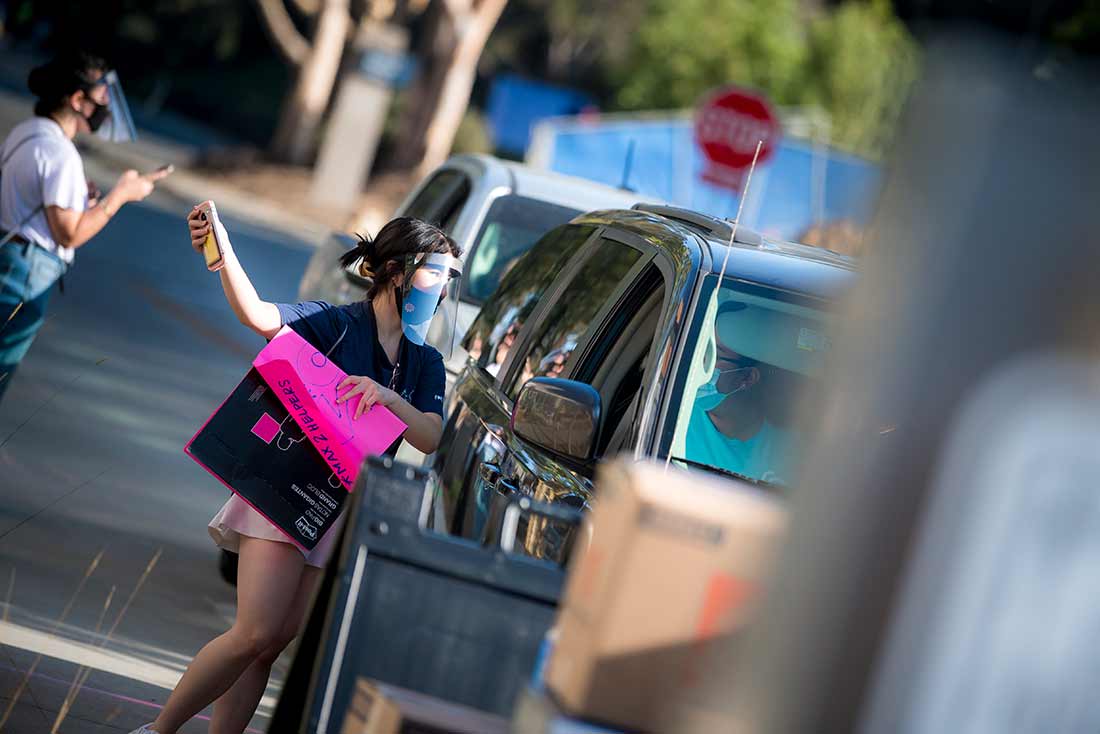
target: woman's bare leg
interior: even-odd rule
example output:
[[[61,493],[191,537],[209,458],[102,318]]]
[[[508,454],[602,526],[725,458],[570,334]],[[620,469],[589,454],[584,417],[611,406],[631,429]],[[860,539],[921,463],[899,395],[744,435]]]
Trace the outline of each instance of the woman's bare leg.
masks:
[[[225,693],[215,702],[213,715],[209,729],[210,734],[241,734],[249,723],[266,689],[273,663],[300,631],[317,583],[321,577],[322,569],[307,565],[302,572],[293,607],[284,622],[280,637],[272,647],[260,655]]]
[[[152,727],[159,734],[176,734],[179,727],[227,691],[258,657],[277,643],[282,633],[283,625],[293,606],[305,563],[302,554],[291,544],[241,536],[237,591],[238,603],[237,618],[232,628],[206,645],[193,660]]]

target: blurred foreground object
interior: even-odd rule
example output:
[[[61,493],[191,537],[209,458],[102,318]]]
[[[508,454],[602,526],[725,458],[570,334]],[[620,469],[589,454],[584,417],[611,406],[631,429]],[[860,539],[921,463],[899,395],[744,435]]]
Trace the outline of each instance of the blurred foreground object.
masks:
[[[1100,619],[1100,550],[1100,507],[1095,490],[1100,408],[1096,363],[1100,265],[1095,209],[1100,197],[1100,104],[1096,73],[1037,43],[972,29],[940,31],[926,47],[927,74],[911,101],[877,219],[868,232],[866,268],[835,352],[846,357],[831,374],[830,399],[821,415],[803,416],[822,428],[793,498],[790,536],[764,606],[743,647],[728,646],[731,674],[711,681],[710,702],[731,700],[743,732],[1056,732],[1100,731],[1091,653]],[[708,731],[686,725],[675,731]]]
[[[391,686],[376,684],[360,677],[356,682],[352,700],[344,719],[340,734],[398,734],[416,732],[450,732],[454,734],[507,734],[508,726],[506,721],[469,708]]]
[[[631,730],[672,731],[658,722],[673,700],[679,699],[709,732],[723,731],[732,724],[728,716],[701,706],[695,695],[709,673],[717,641],[739,632],[753,611],[785,525],[785,513],[777,499],[745,482],[718,479],[702,474],[621,460],[601,467],[598,484],[599,498],[581,530],[587,544],[572,564],[557,622],[558,636],[547,669],[547,685],[569,713]]]

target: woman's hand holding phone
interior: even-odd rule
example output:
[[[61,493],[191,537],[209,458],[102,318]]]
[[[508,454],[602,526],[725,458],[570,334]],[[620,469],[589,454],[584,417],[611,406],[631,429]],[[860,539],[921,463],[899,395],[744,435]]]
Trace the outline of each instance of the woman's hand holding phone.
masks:
[[[231,248],[227,232],[218,219],[216,209],[210,200],[194,206],[188,217],[188,223],[190,231],[192,246],[198,252],[204,255],[208,268],[212,271],[220,270],[225,265],[225,259]]]
[[[266,339],[272,338],[282,326],[280,312],[276,305],[261,299],[233,251],[228,234],[220,222],[213,201],[206,201],[195,206],[187,216],[192,247],[198,252],[203,254],[209,270],[219,272],[220,279],[227,301],[240,322],[247,327]]]

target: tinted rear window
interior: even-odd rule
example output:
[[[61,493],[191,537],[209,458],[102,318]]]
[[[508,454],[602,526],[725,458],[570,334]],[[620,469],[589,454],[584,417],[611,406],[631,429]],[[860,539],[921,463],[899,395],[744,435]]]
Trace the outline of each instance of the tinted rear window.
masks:
[[[553,283],[567,261],[577,253],[581,246],[593,233],[594,226],[566,225],[553,230],[536,243],[503,277],[500,287],[481,310],[466,336],[464,347],[475,361],[493,375],[497,375],[521,329],[546,289]]]
[[[488,211],[466,264],[464,298],[480,304],[495,291],[502,278],[534,244],[543,235],[555,227],[565,223],[581,212],[578,210],[516,195],[506,195],[495,200]]]

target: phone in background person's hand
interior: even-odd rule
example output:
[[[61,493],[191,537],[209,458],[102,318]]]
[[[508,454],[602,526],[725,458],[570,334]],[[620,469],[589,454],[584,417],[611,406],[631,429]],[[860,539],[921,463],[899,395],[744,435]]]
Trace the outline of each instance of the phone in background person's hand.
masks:
[[[87,195],[88,199],[88,207],[90,208],[95,206],[102,197],[102,192],[98,186],[91,179],[87,179],[87,185],[88,191]]]
[[[205,202],[199,205],[200,218],[210,225],[210,230],[203,245],[203,254],[209,271],[218,271],[224,264],[224,249],[220,241],[218,232],[221,228],[216,209],[213,202]]]

